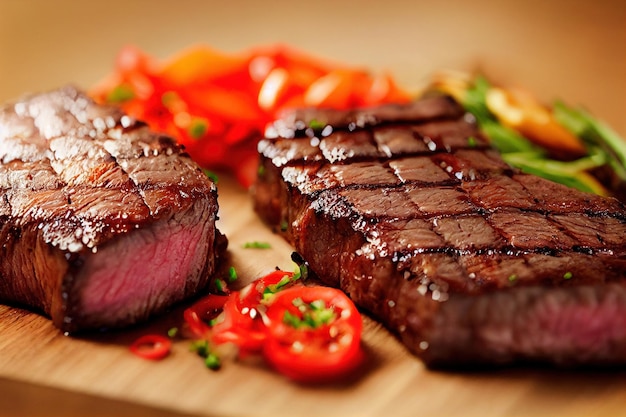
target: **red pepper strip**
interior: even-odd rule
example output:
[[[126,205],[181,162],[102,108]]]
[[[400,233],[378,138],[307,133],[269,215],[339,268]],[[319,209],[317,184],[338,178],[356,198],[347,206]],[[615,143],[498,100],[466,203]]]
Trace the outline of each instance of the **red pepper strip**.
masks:
[[[233,172],[244,187],[249,187],[256,177],[256,144],[266,125],[284,109],[290,107],[314,106],[348,108],[392,102],[408,102],[411,97],[396,85],[390,75],[373,76],[366,70],[324,60],[285,46],[255,48],[239,54],[228,54],[203,45],[197,45],[186,49],[162,62],[135,47],[125,47],[119,53],[113,73],[91,91],[92,96],[101,102],[114,102],[132,116],[146,122],[155,130],[168,133],[183,145],[196,162],[206,169]],[[201,128],[196,128],[200,121]]]
[[[131,352],[140,357],[145,359],[156,360],[164,359],[170,352],[172,344],[170,339],[166,337],[158,335],[149,334],[140,337],[133,342],[130,347]]]

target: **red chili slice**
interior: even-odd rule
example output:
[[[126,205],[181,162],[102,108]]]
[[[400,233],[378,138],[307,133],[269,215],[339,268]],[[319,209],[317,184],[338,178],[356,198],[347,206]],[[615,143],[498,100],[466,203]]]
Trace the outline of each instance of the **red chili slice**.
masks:
[[[171,340],[164,336],[148,334],[140,337],[133,342],[130,347],[131,352],[140,357],[152,360],[160,360],[167,356],[170,352],[172,344]]]
[[[233,343],[238,346],[240,356],[244,356],[251,353],[257,353],[261,351],[266,337],[265,325],[257,310],[259,304],[241,307],[238,305],[239,297],[239,292],[233,292],[230,299],[224,305],[223,310],[215,325],[211,329],[211,341],[216,344],[229,343]]]
[[[276,370],[295,381],[310,383],[330,382],[348,376],[362,362],[363,352],[360,345],[362,329],[362,322],[358,311],[350,299],[343,293],[337,289],[319,286],[311,287],[302,286],[289,288],[276,294],[266,313],[269,320],[268,335],[263,351],[266,359]],[[294,299],[306,303],[323,301],[326,308],[334,310],[334,319],[315,328],[304,325],[295,328],[284,320],[286,312],[303,320],[303,312],[294,304]]]
[[[218,315],[223,309],[225,303],[229,300],[229,296],[225,295],[219,295],[211,294],[205,297],[204,297],[185,310],[183,313],[184,320],[192,334],[198,339],[206,338],[211,329],[207,322]]]
[[[286,279],[292,279],[294,274],[293,273],[280,270],[276,270],[256,280],[241,290],[239,297],[237,297],[237,305],[240,310],[246,307],[251,308],[258,306],[263,298],[266,288],[274,286]]]
[[[350,375],[362,362],[364,356],[361,347],[362,322],[360,314],[350,299],[338,289],[320,286],[307,286],[293,281],[294,273],[277,270],[253,282],[240,291],[235,291],[227,295],[208,295],[184,311],[185,322],[196,338],[207,340],[211,346],[230,342],[238,347],[240,357],[252,354],[262,354],[268,363],[281,373],[293,380],[308,383],[332,382]],[[143,339],[134,349],[150,356],[158,356],[145,346],[155,349],[163,345]]]

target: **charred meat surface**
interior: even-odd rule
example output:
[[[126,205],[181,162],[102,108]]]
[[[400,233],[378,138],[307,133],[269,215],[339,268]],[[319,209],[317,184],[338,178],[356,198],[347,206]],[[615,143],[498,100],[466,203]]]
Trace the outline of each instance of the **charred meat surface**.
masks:
[[[173,139],[154,133],[144,124],[129,117],[116,108],[97,105],[76,88],[66,88],[27,97],[0,110],[0,301],[27,306],[49,315],[55,325],[66,332],[124,326],[144,320],[204,288],[228,242],[215,227],[218,209],[216,187]]]
[[[259,215],[294,245],[316,275],[329,285],[340,287],[363,309],[387,326],[411,351],[431,367],[498,365],[524,362],[549,363],[561,366],[626,364],[626,210],[617,200],[579,192],[508,167],[479,132],[472,117],[448,97],[429,97],[407,105],[393,105],[349,111],[295,110],[271,125],[259,146],[261,165],[254,189],[255,208]]]

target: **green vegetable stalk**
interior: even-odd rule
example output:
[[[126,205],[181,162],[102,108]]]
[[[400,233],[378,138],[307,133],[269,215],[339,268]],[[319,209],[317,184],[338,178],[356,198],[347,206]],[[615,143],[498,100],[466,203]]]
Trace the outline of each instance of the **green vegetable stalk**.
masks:
[[[506,162],[522,170],[583,191],[599,194],[607,194],[606,188],[589,172],[604,165],[610,166],[620,181],[626,181],[626,141],[607,125],[583,110],[569,107],[560,101],[556,102],[553,110],[556,120],[564,127],[583,140],[588,150],[588,155],[573,161],[562,161],[549,158],[545,150],[536,145],[515,130],[501,124],[497,118],[489,109],[486,102],[486,96],[491,86],[486,78],[479,75],[465,92],[461,103],[465,109],[474,115],[480,128],[487,136],[495,148],[499,150]]]

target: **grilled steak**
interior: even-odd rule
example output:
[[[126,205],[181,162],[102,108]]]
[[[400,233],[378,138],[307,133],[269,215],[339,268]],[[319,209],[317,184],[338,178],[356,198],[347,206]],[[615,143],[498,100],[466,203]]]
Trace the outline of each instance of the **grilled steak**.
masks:
[[[254,188],[255,210],[289,240],[310,265],[310,269],[325,283],[342,288],[357,304],[389,328],[416,355],[430,367],[501,365],[528,361],[561,365],[626,364],[626,211],[618,200],[583,193],[508,167],[479,132],[472,117],[448,97],[428,97],[407,105],[393,105],[349,111],[301,110],[291,112],[268,128],[266,136],[259,144],[262,165]]]
[[[151,132],[146,125],[127,116],[115,108],[97,105],[76,89],[67,88],[29,97],[0,109],[0,300],[6,303],[25,305],[49,315],[56,326],[69,333],[87,329],[119,327],[140,321],[195,293],[206,285],[227,242],[215,226],[218,208],[216,187],[173,139]]]

